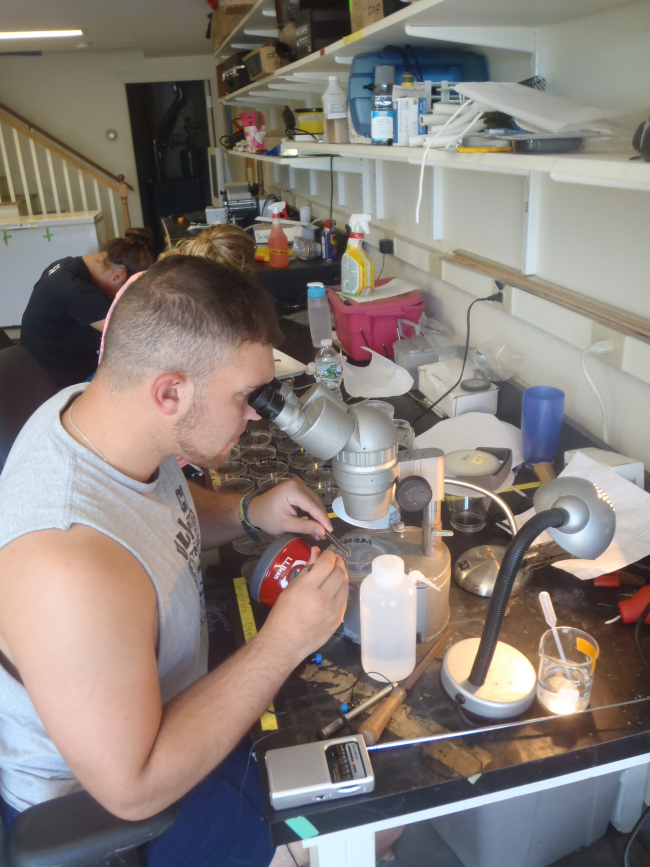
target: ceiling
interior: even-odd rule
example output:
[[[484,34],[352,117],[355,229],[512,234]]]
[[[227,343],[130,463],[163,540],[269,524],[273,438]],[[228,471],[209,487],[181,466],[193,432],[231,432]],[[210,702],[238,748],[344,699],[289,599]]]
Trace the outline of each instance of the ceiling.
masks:
[[[205,35],[211,8],[206,0],[1,0],[0,31],[11,31],[58,29],[82,29],[84,37],[31,40],[0,40],[0,52],[82,50],[142,50],[147,57],[159,57],[210,54],[210,44]]]

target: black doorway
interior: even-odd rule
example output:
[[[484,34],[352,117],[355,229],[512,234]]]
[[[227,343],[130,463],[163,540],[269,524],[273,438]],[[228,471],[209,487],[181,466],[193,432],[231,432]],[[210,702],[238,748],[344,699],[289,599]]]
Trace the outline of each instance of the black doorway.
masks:
[[[181,215],[202,210],[211,202],[211,198],[207,149],[210,143],[204,81],[169,81],[126,85],[128,105],[130,117],[144,225],[152,229],[160,250],[164,249],[164,237],[161,222],[162,216]]]

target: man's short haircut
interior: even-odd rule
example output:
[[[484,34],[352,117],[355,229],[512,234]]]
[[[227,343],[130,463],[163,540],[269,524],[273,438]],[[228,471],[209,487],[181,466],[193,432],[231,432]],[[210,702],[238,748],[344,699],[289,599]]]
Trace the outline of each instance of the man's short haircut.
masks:
[[[170,371],[181,372],[198,385],[232,358],[235,351],[245,342],[278,345],[283,339],[272,297],[255,279],[246,273],[222,265],[203,257],[176,255],[154,264],[128,288],[115,306],[106,332],[104,354],[97,376],[115,388],[128,388],[144,377]]]

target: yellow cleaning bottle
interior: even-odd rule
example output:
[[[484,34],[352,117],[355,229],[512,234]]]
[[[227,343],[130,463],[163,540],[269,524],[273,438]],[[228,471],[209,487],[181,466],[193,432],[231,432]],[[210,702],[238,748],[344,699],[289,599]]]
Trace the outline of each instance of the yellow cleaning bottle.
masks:
[[[347,248],[341,260],[342,293],[351,296],[367,296],[374,290],[374,265],[363,249],[364,232],[368,234],[370,215],[364,214],[353,214],[350,219],[351,233],[347,244]]]

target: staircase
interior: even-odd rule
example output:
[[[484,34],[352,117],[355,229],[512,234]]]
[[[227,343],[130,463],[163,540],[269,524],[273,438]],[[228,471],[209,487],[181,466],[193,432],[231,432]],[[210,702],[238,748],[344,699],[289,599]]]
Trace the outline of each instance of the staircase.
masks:
[[[123,235],[125,229],[130,227],[128,196],[133,187],[126,183],[123,175],[114,175],[10,109],[0,104],[0,218],[31,217],[37,214],[61,214],[92,210],[102,211],[106,216],[105,223],[108,238]]]

